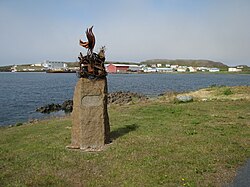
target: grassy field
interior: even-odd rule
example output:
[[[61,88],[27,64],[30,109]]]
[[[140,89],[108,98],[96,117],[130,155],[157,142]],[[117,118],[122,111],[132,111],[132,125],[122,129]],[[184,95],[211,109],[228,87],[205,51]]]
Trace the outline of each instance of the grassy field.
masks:
[[[64,118],[42,121],[34,124],[30,124],[9,128],[0,128],[0,186],[137,186],[220,186],[232,180],[238,167],[244,163],[250,156],[250,100],[247,99],[249,87],[225,88],[222,88],[208,88],[209,96],[205,99],[196,93],[194,102],[177,104],[165,96],[155,100],[139,103],[120,106],[114,105],[109,108],[111,128],[112,143],[107,145],[104,151],[94,153],[68,150],[64,148],[70,143],[70,132],[71,122],[70,118]],[[214,95],[222,99],[213,99]],[[238,99],[231,99],[236,95]],[[238,97],[239,92],[242,97]]]

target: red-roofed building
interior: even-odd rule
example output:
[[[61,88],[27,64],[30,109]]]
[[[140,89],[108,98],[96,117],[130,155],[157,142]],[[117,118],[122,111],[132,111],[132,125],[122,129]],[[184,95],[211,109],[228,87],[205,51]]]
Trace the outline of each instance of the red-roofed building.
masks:
[[[109,73],[126,73],[128,70],[129,69],[129,65],[123,64],[110,64],[106,66],[106,71]]]

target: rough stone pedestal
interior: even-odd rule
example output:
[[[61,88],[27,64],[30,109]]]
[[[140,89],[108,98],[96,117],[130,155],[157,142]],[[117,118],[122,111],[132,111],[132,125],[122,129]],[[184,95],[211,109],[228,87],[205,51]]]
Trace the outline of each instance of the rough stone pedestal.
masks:
[[[80,78],[77,83],[75,89],[73,101],[72,123],[72,127],[71,144],[68,148],[78,149],[82,149],[88,151],[96,151],[101,150],[105,144],[109,143],[110,139],[109,135],[110,133],[109,119],[107,109],[107,82],[106,78],[98,80],[91,80],[84,78]]]

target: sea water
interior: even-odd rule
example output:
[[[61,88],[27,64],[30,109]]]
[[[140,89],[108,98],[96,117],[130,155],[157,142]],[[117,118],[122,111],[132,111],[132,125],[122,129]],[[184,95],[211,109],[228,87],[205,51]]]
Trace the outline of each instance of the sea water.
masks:
[[[64,101],[73,98],[74,88],[78,79],[75,74],[67,73],[6,73],[0,73],[0,83],[1,87],[0,92],[0,126],[8,125],[12,124],[25,122],[32,119],[48,117],[52,115],[64,115],[63,112],[47,114],[43,114],[35,112],[36,108],[43,106],[47,104],[56,103],[60,104]],[[162,93],[173,91],[178,92],[195,90],[213,85],[224,85],[229,86],[246,85],[250,86],[250,75],[245,74],[227,74],[193,73],[187,73],[183,74],[177,73],[172,73],[168,74],[110,74],[107,76],[108,82],[108,92],[123,91],[127,91],[140,93],[149,96],[156,96]]]

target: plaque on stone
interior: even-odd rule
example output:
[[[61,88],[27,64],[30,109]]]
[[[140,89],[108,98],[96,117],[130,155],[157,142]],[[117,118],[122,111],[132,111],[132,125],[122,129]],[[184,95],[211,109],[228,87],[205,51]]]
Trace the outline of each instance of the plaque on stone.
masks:
[[[87,55],[83,56],[81,52],[79,58],[79,70],[78,75],[79,79],[76,85],[74,93],[73,104],[71,138],[71,145],[67,146],[68,148],[77,149],[81,149],[87,151],[98,151],[103,149],[104,145],[110,143],[110,136],[109,138],[110,131],[109,120],[107,108],[107,81],[106,76],[107,74],[104,66],[105,58],[105,49],[103,46],[98,53],[94,53],[93,51],[95,43],[95,37],[92,30],[93,26],[91,28],[87,29],[86,34],[88,41],[84,42],[80,39],[80,45],[87,48]]]

